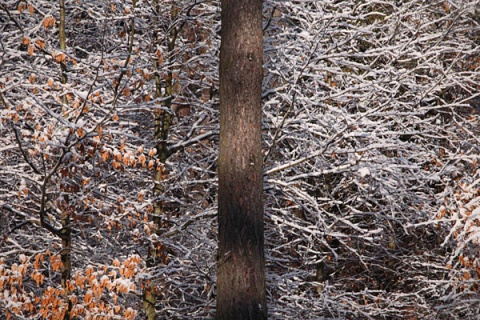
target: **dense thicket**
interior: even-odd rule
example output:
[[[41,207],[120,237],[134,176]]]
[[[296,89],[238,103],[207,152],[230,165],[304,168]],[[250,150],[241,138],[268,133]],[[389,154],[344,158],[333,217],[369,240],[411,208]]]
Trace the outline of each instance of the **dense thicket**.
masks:
[[[216,162],[218,151],[218,67],[220,16],[218,1],[85,1],[65,0],[66,48],[61,50],[61,11],[57,1],[4,1],[0,5],[0,306],[2,318],[57,319],[69,309],[72,317],[144,318],[143,296],[146,288],[154,288],[157,318],[212,318],[215,312],[216,194]],[[271,319],[472,319],[478,317],[479,227],[478,119],[480,71],[479,0],[429,1],[329,1],[265,1],[264,11],[263,137],[264,141],[267,296]],[[71,229],[71,279],[65,288],[61,284],[62,231]]]

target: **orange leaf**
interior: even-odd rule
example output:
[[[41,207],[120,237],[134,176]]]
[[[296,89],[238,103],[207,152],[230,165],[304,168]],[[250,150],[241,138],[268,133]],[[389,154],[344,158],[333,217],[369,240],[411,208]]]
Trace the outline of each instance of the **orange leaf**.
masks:
[[[120,266],[120,261],[119,260],[115,258],[112,262],[113,266],[118,267]]]
[[[145,167],[146,159],[145,155],[141,154],[138,158],[138,161],[143,165],[141,166]]]
[[[56,21],[55,20],[52,16],[48,16],[46,17],[45,17],[42,23],[42,24],[46,30],[54,26]]]
[[[44,49],[45,45],[45,41],[38,39],[35,41],[35,45],[40,49]]]
[[[61,63],[65,63],[65,61],[66,55],[64,53],[60,53],[56,55],[55,58],[56,62]]]
[[[40,264],[44,259],[44,257],[42,253],[40,253],[35,256],[34,268],[38,270],[39,268],[40,270]]]
[[[22,3],[17,6],[17,11],[18,9],[19,13],[22,13],[24,9],[25,10],[27,6],[25,3]]]
[[[148,154],[151,158],[152,157],[157,154],[157,150],[156,148],[152,148],[149,152]]]
[[[78,128],[77,131],[77,135],[80,139],[81,138],[85,136],[85,130],[82,128]]]
[[[133,309],[129,307],[125,311],[123,316],[128,320],[129,320],[133,319],[136,315],[136,313]]]
[[[28,79],[29,83],[32,84],[34,83],[36,79],[36,75],[32,73]]]
[[[153,169],[154,165],[154,161],[152,160],[151,159],[148,163],[148,169],[151,170]]]
[[[123,158],[123,162],[126,167],[129,163],[129,158],[130,157],[126,156]]]
[[[93,268],[89,267],[88,267],[85,272],[86,275],[89,279],[93,273]]]
[[[21,45],[30,45],[31,43],[31,39],[28,37],[22,37],[21,43],[23,44]]]
[[[69,102],[73,100],[74,96],[73,93],[67,93],[66,96],[67,101],[69,101]]]
[[[444,1],[442,4],[443,6],[443,10],[444,8],[445,12],[449,13],[451,8],[451,6],[448,1]]]
[[[108,152],[102,152],[101,155],[103,161],[106,162],[109,157],[109,156]]]
[[[84,298],[84,304],[88,305],[89,304],[91,303],[93,299],[93,295],[91,290],[89,290],[85,293]]]

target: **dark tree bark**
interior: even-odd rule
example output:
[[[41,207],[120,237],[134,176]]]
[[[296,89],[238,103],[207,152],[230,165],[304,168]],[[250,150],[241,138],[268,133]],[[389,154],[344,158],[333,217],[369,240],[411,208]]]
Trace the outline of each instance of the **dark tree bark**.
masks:
[[[61,223],[62,227],[60,237],[61,235],[62,243],[61,260],[62,264],[61,271],[61,285],[65,290],[65,294],[64,298],[67,306],[67,309],[65,313],[64,320],[70,320],[70,313],[72,308],[72,304],[69,299],[70,291],[68,287],[68,282],[71,278],[72,267],[71,258],[72,241],[70,212],[63,212],[61,218]],[[66,21],[65,0],[59,0],[60,17],[59,30],[59,46],[61,50],[66,51]],[[61,73],[61,77],[60,79],[62,84],[66,84],[68,80],[67,77],[67,69],[65,61],[60,61]],[[61,99],[64,104],[68,103],[66,95]],[[67,196],[66,198],[66,203],[69,203]]]
[[[265,295],[264,246],[263,198],[263,169],[261,149],[261,92],[263,71],[262,0],[222,0],[222,21],[220,63],[220,151],[218,164],[219,184],[219,243],[217,267],[217,319],[266,319],[267,314]]]

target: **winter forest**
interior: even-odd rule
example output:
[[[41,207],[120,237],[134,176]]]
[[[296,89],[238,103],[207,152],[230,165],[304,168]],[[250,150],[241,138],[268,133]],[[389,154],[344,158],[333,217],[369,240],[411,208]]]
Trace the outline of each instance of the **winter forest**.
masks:
[[[217,306],[217,267],[224,262],[218,255],[218,174],[220,99],[221,4],[219,0],[0,0],[0,319],[215,319]],[[480,315],[480,0],[264,0],[262,12],[263,50],[263,83],[261,89],[265,279],[268,319],[478,319]]]

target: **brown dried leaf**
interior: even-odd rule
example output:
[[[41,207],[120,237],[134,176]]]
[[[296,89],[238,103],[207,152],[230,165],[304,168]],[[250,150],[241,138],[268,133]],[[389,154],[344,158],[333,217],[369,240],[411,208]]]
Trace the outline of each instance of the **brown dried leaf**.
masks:
[[[20,15],[23,11],[24,10],[28,7],[27,6],[25,3],[20,3],[19,5],[18,3],[17,10],[19,11]]]
[[[55,26],[56,21],[52,16],[49,16],[45,17],[42,23],[45,29],[48,29]]]
[[[36,79],[36,75],[32,73],[28,79],[29,83],[32,84],[34,83]]]
[[[28,49],[27,51],[30,56],[33,56],[34,54],[34,46],[30,45],[29,47],[28,45]]]
[[[30,45],[31,43],[31,39],[28,37],[22,37],[21,43],[23,44],[21,45]]]

